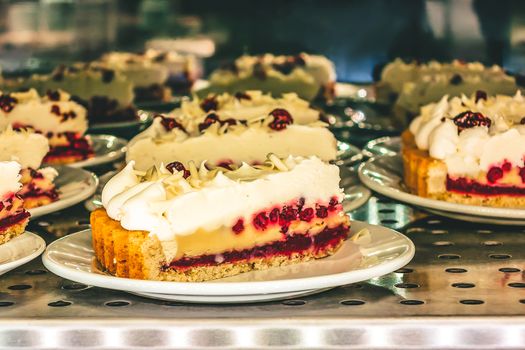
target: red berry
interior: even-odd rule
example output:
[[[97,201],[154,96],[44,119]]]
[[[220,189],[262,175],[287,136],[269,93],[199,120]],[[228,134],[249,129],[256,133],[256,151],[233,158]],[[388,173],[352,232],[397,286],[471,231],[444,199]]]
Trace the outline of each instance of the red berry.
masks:
[[[257,214],[253,220],[253,224],[256,229],[265,230],[267,227],[269,219],[267,217],[265,212],[260,212],[262,213]]]
[[[463,81],[463,80],[462,76],[458,74],[454,74],[451,78],[450,80],[450,84],[454,85],[458,85],[462,83]]]
[[[0,109],[7,113],[11,111],[15,106],[18,101],[16,98],[12,97],[8,94],[4,94],[0,95]]]
[[[60,94],[58,90],[47,90],[47,93],[46,93],[49,100],[54,101],[59,101],[60,99]]]
[[[247,100],[251,100],[251,98],[247,93],[243,92],[237,92],[236,94],[235,92],[235,97],[239,100],[243,100],[243,99]]]
[[[503,171],[501,168],[497,167],[492,167],[487,173],[487,179],[489,182],[490,183],[494,183],[496,182],[504,176]]]
[[[485,126],[490,128],[492,121],[480,113],[470,111],[466,111],[457,115],[453,120],[454,124],[458,126],[459,133],[465,129],[480,126]]]
[[[203,122],[198,124],[199,131],[202,132],[208,128],[213,124],[220,121],[218,115],[214,113],[210,113],[212,114],[207,115]]]
[[[479,100],[484,99],[482,100],[487,100],[487,94],[486,92],[481,90],[477,90],[475,96],[475,100],[476,104]]]
[[[309,222],[310,221],[314,218],[314,212],[313,208],[306,208],[299,213],[300,220]]]
[[[60,107],[57,105],[52,105],[50,113],[55,114],[55,115],[60,116],[61,112],[60,114]]]
[[[232,231],[237,234],[239,234],[244,231],[244,222],[242,218],[238,220],[232,228]]]
[[[521,178],[523,184],[524,182],[525,184],[525,167],[521,168],[520,167],[519,174]]]
[[[279,224],[282,225],[289,222],[296,220],[298,212],[297,210],[292,207],[284,206],[279,217]]]
[[[509,172],[511,170],[512,166],[510,162],[506,161],[502,164],[502,170],[505,172]]]
[[[183,131],[184,132],[186,132],[185,128],[177,121],[174,118],[166,117],[162,115],[156,115],[155,118],[161,118],[161,124],[164,128],[166,131],[170,131],[176,128]]]
[[[273,120],[269,125],[270,128],[278,131],[286,129],[287,125],[289,125],[293,124],[293,119],[289,112],[284,109],[278,108],[271,111],[269,115],[273,116]]]
[[[166,165],[166,169],[172,173],[173,173],[176,171],[178,172],[183,171],[183,176],[184,178],[188,178],[190,175],[190,171],[186,169],[184,165],[180,162],[176,161],[174,162],[172,162]]]
[[[328,215],[328,208],[324,206],[319,206],[316,210],[316,216],[319,218],[326,218]]]
[[[284,234],[288,232],[290,224],[290,222],[287,222],[281,225],[281,229],[280,232]]]
[[[333,211],[337,210],[338,201],[337,198],[334,197],[333,199],[332,197],[329,203],[328,209],[329,211]]]
[[[276,223],[280,220],[279,219],[280,212],[278,208],[273,208],[275,209],[272,209],[269,215],[270,222],[275,223]]]
[[[216,98],[216,96],[212,96],[205,99],[201,102],[200,106],[203,111],[208,112],[213,110],[217,110],[218,106],[218,102]]]

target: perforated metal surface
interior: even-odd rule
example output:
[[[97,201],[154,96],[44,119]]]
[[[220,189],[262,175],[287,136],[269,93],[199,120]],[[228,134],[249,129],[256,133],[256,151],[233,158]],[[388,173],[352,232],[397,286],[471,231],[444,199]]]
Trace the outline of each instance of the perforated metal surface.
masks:
[[[416,244],[416,256],[408,266],[396,272],[358,284],[340,287],[324,293],[295,300],[244,305],[196,305],[150,300],[120,292],[91,287],[64,280],[46,271],[38,259],[0,277],[0,349],[29,348],[64,349],[73,347],[182,349],[191,348],[249,349],[254,348],[326,349],[333,348],[434,348],[522,348],[525,344],[525,308],[525,233],[522,228],[479,225],[452,221],[430,216],[389,200],[372,197],[367,204],[351,214],[354,218],[391,227],[407,234]],[[42,235],[49,242],[64,235],[87,227],[87,211],[80,205],[66,211],[41,218],[31,223],[29,229]]]

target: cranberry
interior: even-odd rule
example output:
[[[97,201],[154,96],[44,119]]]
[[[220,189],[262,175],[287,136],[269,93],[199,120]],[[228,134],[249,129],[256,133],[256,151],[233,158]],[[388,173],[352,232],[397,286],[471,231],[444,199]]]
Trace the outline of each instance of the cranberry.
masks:
[[[231,166],[233,163],[234,162],[230,160],[226,160],[218,163],[217,166],[220,167],[230,170],[232,170]]]
[[[469,128],[480,126],[485,126],[490,128],[492,121],[481,113],[468,111],[456,115],[453,119],[454,124],[458,126],[459,132]]]
[[[333,211],[337,210],[338,201],[337,198],[334,197],[333,199],[332,197],[329,203],[328,209],[329,211]]]
[[[0,95],[0,107],[4,112],[8,113],[12,111],[18,101],[17,99],[13,97],[8,94],[4,94]]]
[[[183,131],[184,132],[186,132],[185,128],[177,121],[173,118],[166,117],[162,115],[156,115],[155,118],[161,118],[161,124],[164,128],[166,131],[170,131],[176,128]]]
[[[525,184],[525,167],[521,168],[520,167],[519,174],[521,178],[523,184],[524,182]]]
[[[60,94],[58,90],[48,90],[46,94],[49,100],[54,101],[59,101],[60,99]]]
[[[4,209],[5,207],[6,206],[2,203],[4,202],[0,202],[0,211]]]
[[[63,122],[69,120],[67,119],[72,119],[76,118],[77,115],[76,114],[74,111],[69,111],[71,112],[66,112],[62,114],[62,118],[61,121]]]
[[[212,96],[203,100],[200,105],[201,109],[206,112],[209,112],[213,110],[217,110],[218,108],[218,102],[216,98],[216,96]]]
[[[496,182],[503,177],[503,170],[499,167],[491,167],[487,173],[487,179],[489,182],[490,183],[494,183]]]
[[[300,54],[293,57],[294,63],[299,66],[305,66],[306,64],[306,62],[303,55],[301,54]]]
[[[190,171],[186,169],[184,165],[180,162],[176,161],[174,162],[172,162],[166,165],[166,169],[172,173],[176,172],[175,171],[179,172],[183,171],[183,176],[184,178],[188,178],[190,175]]]
[[[314,217],[314,209],[312,208],[306,208],[299,213],[299,217],[301,221],[307,221],[307,222],[311,221]]]
[[[219,121],[221,125],[221,126],[225,124],[230,125],[235,125],[237,124],[237,120],[232,118],[228,118],[228,119],[221,121]]]
[[[207,115],[205,119],[202,123],[199,123],[198,128],[200,132],[202,132],[208,128],[213,124],[217,122],[220,122],[219,118],[216,113],[212,113],[208,115]]]
[[[525,125],[525,117],[523,117],[520,121],[521,126],[522,125]]]
[[[284,206],[279,217],[279,224],[282,225],[285,223],[296,220],[298,212],[297,209],[296,209],[292,207]]]
[[[232,231],[237,234],[239,234],[244,231],[244,223],[243,219],[239,219],[232,228]]]
[[[511,170],[512,166],[510,162],[506,161],[502,164],[502,170],[505,172],[509,172]]]
[[[262,213],[257,214],[253,220],[253,224],[255,228],[261,230],[265,230],[267,227],[269,219],[268,218],[265,212],[260,212]]]
[[[297,206],[298,210],[301,211],[305,203],[305,199],[304,197],[300,197],[298,201]]]
[[[239,100],[243,100],[243,99],[247,100],[251,100],[251,98],[247,93],[243,92],[239,92],[235,93],[235,98],[237,98]]]
[[[280,212],[278,208],[273,208],[275,209],[272,209],[269,215],[270,222],[275,223],[276,223],[280,220],[279,219]]]
[[[281,226],[280,232],[284,234],[288,232],[290,224],[290,222],[285,222],[287,223],[283,223]]]
[[[458,85],[462,83],[463,81],[463,80],[462,76],[458,74],[454,74],[451,78],[450,80],[450,84],[454,85]]]
[[[486,92],[481,90],[477,90],[476,93],[475,97],[475,101],[476,103],[480,100],[487,100],[487,94]]]
[[[286,129],[287,125],[289,125],[293,124],[293,119],[289,112],[286,110],[281,108],[277,108],[272,111],[271,111],[269,115],[273,116],[273,120],[269,125],[270,128],[278,131]]]
[[[113,70],[109,69],[103,69],[101,70],[102,74],[102,81],[105,83],[109,83],[114,79],[115,73]]]
[[[326,218],[328,215],[328,208],[324,206],[319,206],[316,210],[316,216],[319,218]]]
[[[61,112],[60,111],[60,107],[57,105],[52,105],[51,109],[51,113],[56,115],[59,116],[60,116]]]

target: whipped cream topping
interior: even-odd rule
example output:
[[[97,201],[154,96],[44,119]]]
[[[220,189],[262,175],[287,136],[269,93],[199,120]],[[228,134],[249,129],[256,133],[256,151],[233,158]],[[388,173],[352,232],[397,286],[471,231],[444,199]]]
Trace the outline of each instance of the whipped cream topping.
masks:
[[[461,176],[465,175],[475,177],[481,172],[486,172],[493,166],[500,166],[505,162],[510,162],[513,167],[523,167],[525,152],[525,125],[523,125],[525,114],[525,100],[519,91],[513,96],[498,95],[494,97],[484,98],[468,97],[464,96],[451,98],[444,96],[439,102],[430,104],[423,107],[420,114],[411,124],[409,129],[414,136],[417,147],[422,150],[427,150],[431,157],[442,160],[446,163],[449,174],[453,176]],[[455,122],[454,118],[460,114],[468,111],[481,114],[491,121],[469,128],[458,128],[459,121]]]
[[[21,168],[20,164],[14,161],[0,161],[0,200],[6,199],[5,197],[17,192],[22,188],[20,181],[20,172]]]
[[[49,146],[48,139],[42,135],[25,131],[15,132],[9,126],[6,130],[0,133],[0,161],[7,161],[11,160],[16,161],[24,168],[28,168],[38,169],[40,166],[44,157],[49,151]]]
[[[343,193],[339,186],[339,170],[337,166],[324,163],[316,157],[307,158],[295,157],[280,159],[271,154],[265,165],[252,167],[245,163],[235,170],[227,170],[223,168],[208,169],[203,162],[198,169],[193,162],[189,164],[190,177],[184,178],[182,171],[172,174],[164,167],[150,169],[146,174],[138,172],[134,169],[134,162],[130,162],[124,169],[107,183],[102,192],[102,202],[108,214],[112,219],[120,221],[122,227],[128,230],[143,230],[155,235],[162,241],[168,241],[179,235],[189,235],[200,229],[210,231],[226,226],[233,226],[238,219],[243,218],[250,222],[255,213],[273,206],[285,204],[303,197],[307,206],[313,206],[320,201],[326,202],[335,196],[340,202],[343,198]]]
[[[26,126],[40,132],[45,135],[51,133],[55,134],[69,132],[82,135],[86,132],[88,125],[86,116],[87,112],[85,108],[72,100],[70,95],[63,91],[58,90],[53,94],[52,98],[48,94],[40,96],[35,89],[31,89],[26,92],[21,92],[11,93],[2,96],[8,96],[12,101],[10,110],[0,109],[0,118],[9,124],[15,126]]]
[[[172,111],[169,116],[179,119],[184,120],[188,119],[200,122],[212,111],[218,115],[221,119],[252,120],[267,116],[273,109],[280,108],[286,109],[292,115],[295,124],[308,124],[319,120],[320,116],[320,111],[311,107],[309,102],[300,98],[294,93],[288,93],[284,94],[279,98],[274,98],[269,94],[265,94],[260,91],[246,91],[237,96],[226,93],[215,95],[211,95],[204,99],[197,98],[182,100],[181,107]],[[206,111],[201,106],[207,102],[212,102],[215,107]]]

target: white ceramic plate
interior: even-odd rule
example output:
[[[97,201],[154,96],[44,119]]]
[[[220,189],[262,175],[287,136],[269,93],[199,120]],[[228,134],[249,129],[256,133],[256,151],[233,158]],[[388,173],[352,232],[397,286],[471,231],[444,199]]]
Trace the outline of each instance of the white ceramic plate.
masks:
[[[82,231],[62,238],[50,244],[43,256],[43,264],[52,272],[64,278],[86,284],[106,288],[120,290],[153,297],[159,294],[168,294],[173,300],[216,303],[225,302],[235,302],[239,296],[239,302],[268,300],[269,296],[273,300],[316,291],[365,280],[389,273],[407,264],[413,257],[415,250],[413,243],[403,235],[388,228],[356,221],[352,223],[352,233],[367,228],[371,234],[365,235],[356,241],[348,240],[335,255],[327,258],[299,264],[261,271],[256,271],[210,282],[192,283],[135,280],[110,276],[97,269],[91,244],[90,230]]]
[[[81,161],[69,164],[68,165],[75,168],[88,167],[114,162],[124,157],[127,147],[127,142],[125,139],[116,137],[111,135],[88,135],[87,137],[91,140],[94,152],[94,157]]]
[[[0,245],[0,275],[1,275],[38,257],[45,249],[46,245],[43,239],[39,236],[27,231],[21,235],[11,240],[4,244]]]
[[[122,129],[126,129],[134,127],[139,128],[143,125],[148,123],[152,121],[152,116],[148,113],[142,113],[141,111],[137,111],[138,119],[136,120],[116,122],[104,123],[100,123],[89,126],[88,132],[96,132],[113,130],[117,131]]]
[[[95,193],[99,181],[96,175],[83,169],[74,168],[67,166],[52,166],[57,170],[59,174],[55,180],[55,184],[59,192],[59,196],[58,200],[49,204],[35,208],[29,210],[32,218],[34,218],[54,212],[71,206],[81,202]]]
[[[401,149],[401,144],[400,137],[392,137],[386,136],[368,142],[364,147],[362,152],[364,156],[371,158],[376,156],[380,156],[387,155],[392,156],[400,153]]]
[[[426,209],[442,215],[468,221],[497,224],[501,223],[517,225],[525,225],[525,210],[521,209],[498,208],[459,204],[443,201],[425,198],[410,193],[403,183],[403,168],[400,154],[394,156],[381,156],[373,158],[362,164],[359,169],[359,177],[364,184],[374,191],[391,198]]]

